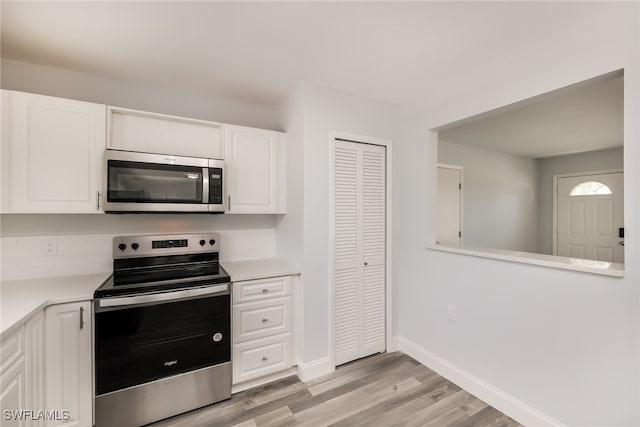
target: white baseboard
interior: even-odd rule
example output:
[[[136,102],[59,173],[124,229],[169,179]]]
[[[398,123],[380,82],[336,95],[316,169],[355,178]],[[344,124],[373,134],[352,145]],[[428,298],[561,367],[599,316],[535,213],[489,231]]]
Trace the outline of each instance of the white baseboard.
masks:
[[[398,342],[398,349],[472,394],[525,426],[563,426],[563,424],[539,412],[507,394],[484,382],[418,345],[399,336],[393,340]]]
[[[282,379],[296,374],[296,368],[291,368],[289,369],[272,374],[252,380],[246,381],[242,383],[232,385],[232,394],[234,394],[245,390],[264,385],[268,383]]]
[[[394,352],[399,350],[400,348],[400,339],[402,339],[398,336],[394,336],[391,341],[390,345],[388,347],[387,351],[390,352]]]
[[[297,369],[298,376],[302,382],[307,382],[311,380],[331,373],[335,371],[335,366],[333,366],[329,357],[319,359],[315,360],[308,363],[304,363],[298,360]]]

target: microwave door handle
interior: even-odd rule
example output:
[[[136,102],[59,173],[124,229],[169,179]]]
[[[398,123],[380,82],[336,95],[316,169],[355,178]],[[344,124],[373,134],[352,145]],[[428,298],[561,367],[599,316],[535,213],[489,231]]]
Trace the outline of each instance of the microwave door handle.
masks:
[[[203,166],[202,170],[203,182],[202,199],[202,203],[208,204],[209,202],[209,192],[210,188],[209,177],[210,172],[209,168]]]

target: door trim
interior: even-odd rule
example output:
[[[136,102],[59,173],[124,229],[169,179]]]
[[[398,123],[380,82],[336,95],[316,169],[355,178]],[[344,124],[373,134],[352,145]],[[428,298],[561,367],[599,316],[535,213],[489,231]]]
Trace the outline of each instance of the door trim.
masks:
[[[562,178],[583,176],[604,175],[618,173],[624,173],[624,171],[621,167],[620,169],[615,169],[591,171],[574,173],[556,174],[553,175],[553,185],[552,190],[553,196],[552,213],[553,217],[552,232],[552,255],[557,256],[558,248],[557,250],[558,232],[558,211],[557,213],[558,205],[558,179]]]
[[[329,213],[328,217],[329,243],[329,305],[330,309],[329,322],[329,358],[331,367],[335,369],[335,262],[335,148],[336,139],[346,140],[355,143],[383,146],[386,150],[386,177],[385,236],[386,242],[385,279],[385,348],[387,352],[394,351],[392,333],[393,329],[392,296],[392,209],[392,141],[378,138],[331,130],[329,134],[329,142],[328,146],[329,152]]]
[[[447,169],[458,170],[460,175],[460,184],[461,186],[459,196],[459,230],[460,234],[459,241],[458,245],[462,246],[464,241],[464,237],[465,235],[463,227],[464,227],[464,196],[463,198],[465,185],[464,184],[464,167],[460,165],[447,164],[443,163],[437,163],[437,169]],[[437,234],[437,228],[438,224],[436,222],[436,236]],[[436,212],[436,219],[437,217],[437,210]],[[438,244],[437,240],[435,243]]]

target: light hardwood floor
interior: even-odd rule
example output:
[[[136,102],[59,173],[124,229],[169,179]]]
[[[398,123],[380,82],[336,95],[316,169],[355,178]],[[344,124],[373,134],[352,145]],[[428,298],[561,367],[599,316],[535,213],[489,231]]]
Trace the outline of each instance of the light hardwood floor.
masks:
[[[406,355],[397,352],[376,355],[338,367],[333,374],[314,380],[306,384],[301,382],[294,376],[233,395],[231,399],[153,424],[152,427],[193,427],[236,426],[240,427],[269,426],[397,426],[516,427],[518,423]]]

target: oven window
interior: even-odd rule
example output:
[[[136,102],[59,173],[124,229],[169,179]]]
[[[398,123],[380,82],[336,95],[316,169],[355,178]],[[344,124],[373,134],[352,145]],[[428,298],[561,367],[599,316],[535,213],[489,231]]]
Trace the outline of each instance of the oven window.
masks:
[[[230,295],[225,295],[180,301],[123,308],[95,313],[95,355],[96,395],[102,394],[145,383],[163,378],[230,361],[231,336],[230,323]]]
[[[187,166],[152,164],[133,162],[109,160],[108,165],[108,192],[107,197],[109,202],[163,203],[202,203],[203,179],[202,168]]]

